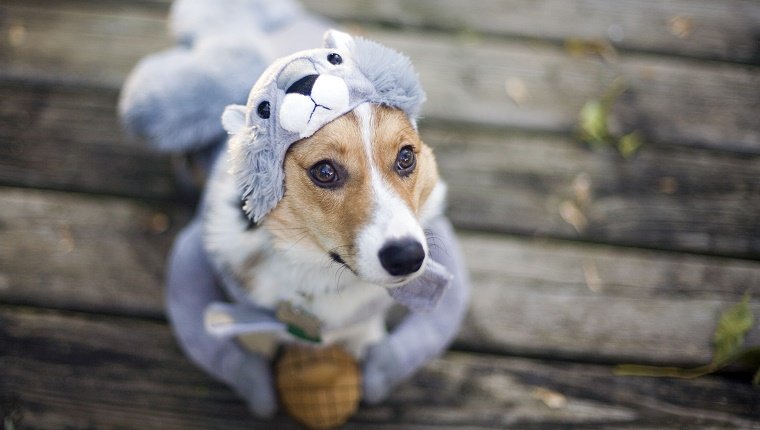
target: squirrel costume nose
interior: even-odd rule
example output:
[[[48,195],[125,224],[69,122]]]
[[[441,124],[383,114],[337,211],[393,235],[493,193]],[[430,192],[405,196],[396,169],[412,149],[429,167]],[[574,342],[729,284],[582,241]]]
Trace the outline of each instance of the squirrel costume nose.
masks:
[[[288,87],[285,94],[297,93],[305,96],[309,96],[315,83],[319,76],[318,74],[311,74],[313,75],[308,75],[298,80]]]
[[[425,258],[425,252],[421,244],[416,240],[409,238],[387,242],[380,250],[378,254],[382,266],[390,275],[397,276],[407,275],[415,272],[420,269]]]

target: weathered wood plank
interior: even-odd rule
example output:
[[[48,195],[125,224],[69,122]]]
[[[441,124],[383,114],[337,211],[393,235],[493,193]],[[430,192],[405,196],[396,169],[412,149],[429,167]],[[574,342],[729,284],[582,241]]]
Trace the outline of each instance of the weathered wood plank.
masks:
[[[423,123],[422,136],[435,148],[442,174],[450,186],[450,212],[457,225],[473,229],[567,238],[757,258],[760,249],[760,157],[725,154],[681,148],[664,148],[647,144],[633,158],[626,160],[611,151],[591,151],[569,139],[550,135],[530,135],[448,127],[434,123]],[[0,85],[0,184],[166,199],[174,199],[179,195],[166,158],[122,137],[115,115],[116,92],[102,91],[8,83]]]
[[[745,256],[756,258],[760,255],[760,156],[739,157],[692,149],[667,149],[645,144],[633,158],[625,159],[612,150],[592,150],[567,138],[422,126],[422,136],[434,148],[442,176],[449,182],[450,214],[457,225],[468,228],[534,235],[542,235],[657,248],[687,250],[697,252]]]
[[[575,39],[608,43],[617,49],[755,64],[760,63],[760,51],[757,44],[758,23],[760,19],[760,6],[753,0],[727,0],[717,3],[706,0],[680,0],[663,3],[655,0],[642,0],[622,2],[611,2],[604,0],[542,0],[527,2],[519,0],[487,0],[472,4],[455,1],[414,0],[410,1],[391,0],[380,3],[364,0],[355,1],[339,0],[300,0],[307,10],[339,22],[427,29],[452,33],[475,34],[512,38],[526,38],[562,42]],[[166,10],[173,0],[133,0],[119,3],[120,8],[149,7],[158,12]],[[45,0],[23,0],[26,5],[31,3],[44,4]],[[70,4],[84,0],[69,0]]]
[[[756,293],[756,286],[760,284],[760,263],[572,243],[517,240],[478,234],[461,235],[474,286],[469,315],[459,341],[463,346],[504,352],[557,357],[602,359],[616,362],[643,361],[697,364],[709,362],[711,342],[719,313],[740,300],[745,291]],[[756,324],[747,339],[749,344],[760,345],[760,327]],[[760,311],[760,300],[754,298],[751,309],[757,316]]]
[[[160,199],[177,198],[177,189],[169,167],[169,157],[125,139],[115,114],[117,93],[111,90],[93,90],[85,88],[38,85],[8,81],[0,83],[0,183],[8,185],[72,190]]]
[[[158,8],[141,2],[82,2],[74,0],[61,2],[19,1],[4,1],[0,8],[0,32],[3,36],[0,40],[0,76],[13,76],[34,79],[76,82],[96,82],[116,89],[120,87],[126,73],[146,54],[166,48],[172,44],[167,36],[166,21],[168,4]]]
[[[4,346],[0,360],[4,375],[1,409],[4,417],[20,417],[16,428],[113,428],[136,427],[148,429],[243,428],[264,424],[250,418],[243,404],[227,389],[209,379],[189,363],[176,348],[169,329],[159,323],[122,318],[80,315],[0,306],[0,338]],[[375,407],[363,407],[348,428],[505,428],[581,427],[680,428],[751,428],[760,417],[755,406],[760,404],[760,392],[746,383],[711,377],[690,381],[680,381],[613,377],[610,367],[451,353],[427,366],[420,374],[400,387],[385,404]],[[279,416],[271,424],[283,429],[295,427],[287,418]]]
[[[162,307],[164,264],[172,238],[188,218],[182,212],[159,204],[149,204],[104,197],[81,197],[62,193],[0,188],[0,297],[5,301],[73,309],[123,313],[161,317],[164,311]]]
[[[589,0],[543,0],[533,1],[511,0],[489,0],[476,2],[421,0],[394,0],[379,2],[364,0],[302,0],[309,10],[339,21],[351,21],[368,24],[385,24],[401,28],[413,27],[430,28],[446,32],[481,33],[498,36],[555,40],[560,42],[576,38],[606,42],[617,48],[666,54],[752,63],[757,64],[760,60],[757,35],[760,30],[760,6],[757,2],[744,0],[735,1],[685,0],[664,2],[655,0],[623,1]]]
[[[629,81],[630,91],[621,104],[620,115],[624,127],[640,129],[649,140],[669,144],[694,145],[756,153],[760,152],[760,130],[754,114],[759,106],[760,76],[753,67],[727,64],[698,62],[622,53],[612,64],[588,58],[575,58],[560,48],[551,45],[455,36],[437,33],[384,31],[368,28],[366,34],[409,54],[417,66],[429,95],[424,116],[447,121],[465,121],[483,125],[568,132],[574,126],[578,110],[587,100],[601,96],[615,77],[622,76]],[[4,7],[6,32],[15,27],[24,35],[12,44],[8,42],[0,48],[0,60],[5,76],[23,76],[54,80],[69,79],[117,88],[138,58],[169,44],[163,20],[156,7],[108,8],[109,3],[88,10],[87,2],[77,1],[59,6],[54,10],[42,6],[44,2],[32,5],[12,3]],[[510,83],[512,95],[504,88]]]
[[[473,349],[592,360],[697,364],[710,359],[710,340],[720,311],[738,301],[746,290],[755,291],[751,309],[760,316],[760,301],[755,290],[760,283],[760,262],[688,255],[552,241],[542,241],[468,233],[460,234],[475,284],[470,313],[458,344]],[[66,193],[1,189],[0,200],[0,301],[65,309],[161,316],[165,254],[172,236],[185,221],[185,214],[123,199],[79,196]],[[753,329],[747,342],[760,345],[760,328]],[[167,220],[172,228],[164,232]]]
[[[657,58],[631,54],[621,56],[611,64],[590,58],[575,58],[559,48],[488,40],[474,41],[454,36],[374,31],[368,31],[367,35],[410,55],[429,97],[423,113],[428,118],[490,126],[569,132],[576,128],[578,112],[587,101],[600,98],[616,78],[627,81],[628,91],[618,102],[617,115],[622,130],[639,130],[647,141],[668,145],[678,144],[755,153],[760,153],[760,127],[755,114],[760,108],[760,75],[754,68]]]

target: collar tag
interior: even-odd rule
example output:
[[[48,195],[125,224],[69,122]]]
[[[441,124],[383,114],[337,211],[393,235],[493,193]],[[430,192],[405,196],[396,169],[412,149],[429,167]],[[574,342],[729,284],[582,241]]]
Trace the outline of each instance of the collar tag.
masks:
[[[286,325],[277,320],[271,311],[264,310],[264,309],[236,303],[213,302],[206,307],[204,314],[204,323],[206,331],[214,337],[223,339],[234,338],[241,335],[253,333],[281,331],[286,329]]]
[[[315,343],[321,343],[322,322],[316,316],[302,308],[288,301],[283,301],[278,304],[276,315],[277,319],[287,325],[287,331],[292,335],[300,339]]]

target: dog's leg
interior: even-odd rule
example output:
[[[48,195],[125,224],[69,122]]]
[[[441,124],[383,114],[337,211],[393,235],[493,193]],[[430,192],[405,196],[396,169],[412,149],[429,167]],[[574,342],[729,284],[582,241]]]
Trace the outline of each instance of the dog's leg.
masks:
[[[228,384],[247,400],[250,408],[258,417],[271,417],[277,410],[276,397],[269,362],[261,356],[243,350],[234,340],[228,339],[224,340],[215,338],[206,332],[204,325],[204,312],[209,303],[224,300],[221,290],[217,287],[212,268],[203,247],[201,222],[196,219],[181,232],[174,245],[169,261],[167,293],[167,311],[177,338],[186,354],[198,365],[218,379]]]
[[[454,276],[448,289],[444,294],[436,308],[429,312],[410,313],[392,333],[383,341],[370,347],[364,364],[363,395],[365,402],[376,403],[386,398],[392,387],[412,374],[425,363],[441,354],[454,338],[467,309],[469,293],[469,279],[464,267],[462,255],[450,224],[445,218],[439,217],[428,226],[435,236],[430,243],[430,255],[433,259],[446,267]]]

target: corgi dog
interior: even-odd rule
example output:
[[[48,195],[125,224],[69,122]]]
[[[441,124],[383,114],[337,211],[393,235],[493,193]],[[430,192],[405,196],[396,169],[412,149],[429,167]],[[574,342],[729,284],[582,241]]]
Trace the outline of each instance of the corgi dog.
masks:
[[[368,347],[386,337],[386,313],[394,302],[386,291],[410,282],[423,272],[430,257],[426,224],[443,213],[446,185],[440,180],[433,151],[420,138],[416,126],[401,110],[373,103],[364,103],[349,112],[328,123],[309,137],[299,140],[288,149],[284,159],[285,193],[277,205],[259,224],[254,224],[242,210],[239,191],[225,157],[220,157],[209,181],[203,218],[205,247],[216,264],[232,276],[254,305],[273,310],[285,303],[319,321],[321,343],[342,345],[358,359],[362,359]],[[277,343],[300,340],[289,333],[268,334],[262,333],[242,336],[245,345],[256,352],[271,356]]]
[[[178,234],[167,263],[166,311],[179,344],[192,361],[242,396],[256,415],[269,418],[278,408],[272,368],[279,345],[300,341],[321,346],[339,344],[351,353],[361,367],[361,399],[369,403],[381,402],[401,382],[450,346],[463,320],[469,303],[469,279],[453,229],[443,213],[446,187],[440,179],[433,151],[421,141],[416,122],[426,95],[408,57],[378,43],[325,28],[324,21],[299,11],[292,1],[179,0],[173,5],[172,24],[185,44],[145,58],[134,69],[123,88],[118,110],[128,130],[164,151],[194,152],[203,170],[211,165],[203,197],[192,221]],[[394,303],[409,310],[388,332],[385,319]],[[313,46],[321,36],[322,48],[296,49],[298,45]]]

